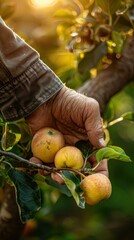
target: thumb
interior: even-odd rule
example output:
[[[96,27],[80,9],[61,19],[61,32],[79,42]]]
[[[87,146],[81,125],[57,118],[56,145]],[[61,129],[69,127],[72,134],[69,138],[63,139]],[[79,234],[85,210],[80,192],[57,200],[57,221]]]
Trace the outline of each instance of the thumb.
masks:
[[[98,149],[98,148],[102,148],[106,146],[106,144],[104,140],[104,134],[103,127],[101,119],[99,106],[98,102],[94,99],[92,99],[92,105],[91,102],[91,98],[90,101],[90,108],[88,109],[88,113],[85,122],[85,129],[86,129],[89,140],[94,147]]]

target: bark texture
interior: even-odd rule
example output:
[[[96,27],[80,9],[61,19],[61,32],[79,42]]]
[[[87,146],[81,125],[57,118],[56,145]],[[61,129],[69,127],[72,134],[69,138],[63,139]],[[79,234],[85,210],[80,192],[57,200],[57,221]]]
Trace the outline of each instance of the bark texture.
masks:
[[[1,206],[0,213],[0,240],[7,240],[11,239],[15,240],[19,240],[21,236],[24,225],[21,223],[18,210],[18,207],[16,203],[15,192],[14,187],[10,186],[7,183],[4,187],[4,197],[3,202]]]

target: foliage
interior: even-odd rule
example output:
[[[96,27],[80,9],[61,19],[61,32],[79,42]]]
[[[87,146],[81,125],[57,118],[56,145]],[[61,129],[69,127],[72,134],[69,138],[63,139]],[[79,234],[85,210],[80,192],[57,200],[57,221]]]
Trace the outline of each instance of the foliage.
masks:
[[[39,51],[43,60],[58,73],[61,78],[68,86],[76,89],[83,84],[86,80],[96,76],[99,71],[108,67],[114,59],[119,58],[128,38],[133,35],[134,21],[134,5],[133,0],[80,0],[66,0],[61,4],[56,6],[54,10],[49,9],[45,14],[33,12],[32,8],[24,0],[24,7],[21,14],[15,10],[15,5],[10,1],[0,1],[0,15],[5,19],[9,18],[8,20],[18,33],[23,37]],[[83,199],[79,188],[80,176],[75,177],[72,172],[64,171],[62,172],[66,185],[60,185],[53,180],[50,175],[42,177],[37,174],[37,169],[20,161],[8,156],[1,156],[0,169],[0,185],[2,186],[6,180],[9,184],[14,184],[17,192],[17,201],[22,209],[21,214],[21,218],[25,221],[34,216],[35,212],[40,208],[42,195],[44,199],[43,208],[36,214],[38,222],[42,228],[38,227],[37,233],[48,239],[63,239],[93,239],[101,240],[100,236],[104,235],[104,239],[112,239],[107,237],[113,226],[110,222],[119,227],[118,222],[123,225],[124,222],[130,226],[127,221],[127,216],[130,220],[133,214],[133,173],[133,168],[132,164],[126,165],[122,164],[118,161],[110,161],[109,167],[110,175],[114,188],[114,193],[109,201],[93,209],[87,207],[86,212],[83,216],[83,221],[79,222],[77,217],[73,216],[73,211],[77,215],[81,216],[81,209],[84,205]],[[131,157],[133,161],[133,120],[134,122],[133,86],[128,86],[126,89],[113,99],[108,105],[104,118],[104,128],[106,140],[108,146],[105,150],[101,150],[96,153],[98,162],[105,158],[125,160],[129,162]],[[4,121],[2,116],[0,120],[1,147],[4,151],[14,153],[23,158],[29,159],[32,156],[30,148],[31,138],[28,127],[24,120],[10,123]],[[77,143],[86,160],[92,152],[91,146],[86,143]],[[67,216],[71,210],[71,219],[65,218],[66,223],[59,220],[58,230],[56,230],[55,224],[60,215],[65,213]],[[29,200],[32,196],[32,204],[28,201],[27,194],[23,188],[26,185],[28,185]],[[43,190],[41,197],[37,185]],[[50,15],[55,15],[51,20],[52,24],[49,23]],[[91,167],[87,161],[85,161],[87,168]],[[23,199],[26,199],[26,206],[23,205]],[[129,232],[127,238],[132,240],[133,236],[129,238]],[[123,239],[123,235],[117,238],[118,239]],[[79,211],[75,204],[80,206]],[[23,185],[19,184],[20,178]],[[36,200],[36,192],[39,196]],[[79,229],[75,228],[78,223]],[[75,201],[72,201],[72,195]],[[44,219],[46,223],[44,227]],[[80,238],[78,233],[80,230]],[[27,17],[25,13],[27,10]]]
[[[77,10],[70,7],[70,15],[67,15],[64,8],[59,10],[54,15],[61,20],[61,26],[59,29],[59,35],[64,35],[64,39],[68,39],[67,49],[71,52],[76,55],[77,59],[77,71],[81,74],[85,75],[86,79],[91,77],[92,70],[95,69],[96,73],[102,69],[107,67],[111,64],[114,59],[119,58],[126,42],[127,38],[133,35],[133,20],[134,12],[133,14],[134,5],[133,1],[125,1],[117,0],[116,2],[111,0],[111,1],[102,0],[100,1],[95,0],[93,1],[86,1],[87,4],[83,4],[80,9],[82,2],[78,1],[79,5],[79,13]],[[66,32],[68,34],[66,37]]]

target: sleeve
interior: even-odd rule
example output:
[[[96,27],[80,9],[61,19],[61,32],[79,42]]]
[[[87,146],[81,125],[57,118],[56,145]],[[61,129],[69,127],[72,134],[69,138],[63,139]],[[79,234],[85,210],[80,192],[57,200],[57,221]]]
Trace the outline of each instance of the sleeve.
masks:
[[[64,86],[62,82],[46,64],[41,61],[38,53],[8,27],[0,17],[0,110],[5,120],[9,121],[13,121],[27,116],[31,113],[42,104],[48,100],[60,90]]]

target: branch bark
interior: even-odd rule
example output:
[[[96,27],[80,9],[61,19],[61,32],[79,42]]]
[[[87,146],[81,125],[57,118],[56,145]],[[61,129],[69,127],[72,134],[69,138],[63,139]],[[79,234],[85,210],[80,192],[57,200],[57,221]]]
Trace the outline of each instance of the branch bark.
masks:
[[[125,48],[120,58],[115,60],[108,68],[99,72],[95,79],[89,80],[82,86],[78,89],[78,92],[80,92],[86,95],[94,98],[99,102],[100,106],[101,113],[103,116],[107,104],[111,98],[113,96],[125,87],[130,81],[134,80],[134,37],[132,37]]]

